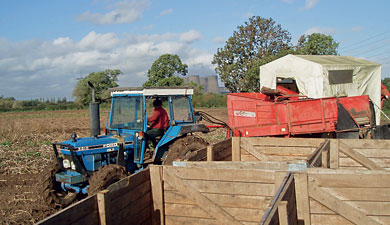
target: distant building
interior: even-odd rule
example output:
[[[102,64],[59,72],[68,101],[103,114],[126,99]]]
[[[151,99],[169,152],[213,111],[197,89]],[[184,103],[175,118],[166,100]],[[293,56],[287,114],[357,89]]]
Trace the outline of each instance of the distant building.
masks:
[[[226,88],[224,87],[219,87],[218,83],[218,79],[217,75],[208,76],[206,77],[202,77],[198,75],[191,75],[182,78],[187,82],[193,82],[203,87],[203,90],[207,93],[218,93],[218,94],[222,93],[226,93],[228,92]]]

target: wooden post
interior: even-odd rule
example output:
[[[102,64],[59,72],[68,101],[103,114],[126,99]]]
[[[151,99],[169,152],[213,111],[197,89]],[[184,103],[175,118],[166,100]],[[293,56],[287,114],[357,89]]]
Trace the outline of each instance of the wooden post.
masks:
[[[110,202],[108,198],[107,197],[107,193],[110,191],[108,190],[104,190],[98,193],[97,194],[97,199],[99,216],[101,225],[110,225],[111,223],[111,219]]]
[[[296,197],[297,213],[298,220],[303,220],[305,225],[306,224],[311,224],[310,209],[309,203],[308,182],[307,177],[307,173],[295,173],[294,176]]]
[[[322,161],[321,163],[323,168],[329,168],[329,162],[328,164],[329,160],[329,156],[328,158],[329,154],[329,150],[325,150],[321,153],[322,155],[321,157]]]
[[[207,161],[213,161],[215,160],[214,153],[214,147],[213,145],[209,145],[208,147],[207,145]]]
[[[241,157],[240,142],[240,137],[232,137],[232,161],[241,161]]]
[[[287,202],[288,201],[280,201],[278,205],[278,210],[279,224],[282,225],[287,225],[289,224],[288,219]]]
[[[330,146],[330,159],[329,168],[335,169],[339,168],[339,141],[341,140],[335,139],[331,139]]]
[[[164,210],[163,188],[163,183],[162,179],[163,173],[163,167],[161,166],[155,166],[153,165],[149,167],[150,169],[151,188],[152,190],[153,207],[152,218],[152,223],[153,225],[157,225],[159,224],[163,225],[165,224],[164,215],[165,217]]]

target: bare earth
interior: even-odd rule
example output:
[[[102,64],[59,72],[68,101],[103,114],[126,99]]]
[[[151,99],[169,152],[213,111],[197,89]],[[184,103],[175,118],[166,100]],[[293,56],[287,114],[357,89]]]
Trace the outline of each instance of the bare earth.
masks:
[[[72,111],[22,112],[0,113],[0,224],[32,224],[41,220],[59,210],[47,207],[43,201],[39,196],[39,184],[42,180],[42,172],[44,167],[55,157],[51,145],[52,142],[59,142],[70,138],[71,133],[76,133],[80,137],[89,136],[89,117],[88,110],[74,110]],[[211,133],[201,136],[210,143],[214,143],[224,139],[226,135],[225,129],[212,129]],[[227,122],[227,108],[217,108],[215,109],[198,109],[226,122]],[[101,112],[101,127],[105,127],[106,119],[106,112]]]

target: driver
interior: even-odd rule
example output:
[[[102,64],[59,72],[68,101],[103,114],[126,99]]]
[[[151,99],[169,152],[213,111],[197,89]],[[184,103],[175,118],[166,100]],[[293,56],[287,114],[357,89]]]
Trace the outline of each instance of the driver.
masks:
[[[163,107],[162,106],[162,101],[158,99],[157,99],[153,101],[154,110],[152,116],[151,116],[147,118],[147,122],[151,124],[150,125],[149,129],[146,131],[145,135],[147,139],[147,141],[150,140],[153,144],[155,148],[157,145],[156,137],[161,136],[163,136],[165,130],[169,125],[169,119],[167,113]]]

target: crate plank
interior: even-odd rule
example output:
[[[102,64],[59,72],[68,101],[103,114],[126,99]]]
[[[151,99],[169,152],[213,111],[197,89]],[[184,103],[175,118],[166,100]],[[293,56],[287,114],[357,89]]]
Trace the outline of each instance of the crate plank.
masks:
[[[272,199],[272,197],[258,196],[237,195],[221,194],[217,194],[203,193],[203,195],[210,199],[218,205],[222,207],[230,207],[245,208],[260,209],[265,210],[268,206]],[[196,204],[183,195],[182,195],[176,191],[166,191],[164,194],[164,200],[166,203],[170,203],[185,204],[189,205]]]
[[[189,167],[185,168],[181,167],[170,167],[169,169],[179,176],[181,178],[186,179],[197,180],[224,181],[235,182],[233,181],[240,182],[254,182],[269,183],[273,183],[274,179],[274,171],[268,170],[248,170],[226,169],[204,168]]]

